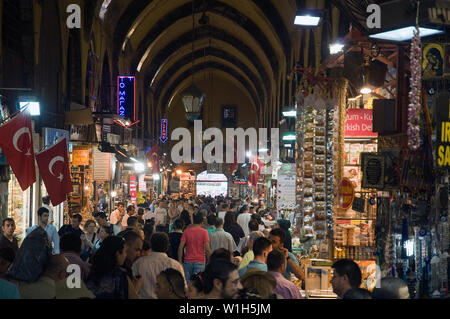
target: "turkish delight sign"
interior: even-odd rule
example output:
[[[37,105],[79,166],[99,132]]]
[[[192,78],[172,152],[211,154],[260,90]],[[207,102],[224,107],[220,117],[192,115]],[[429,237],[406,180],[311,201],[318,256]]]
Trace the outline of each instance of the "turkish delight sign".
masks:
[[[371,109],[347,109],[347,118],[345,126],[345,137],[377,137],[379,133],[372,132],[373,120],[373,114]]]

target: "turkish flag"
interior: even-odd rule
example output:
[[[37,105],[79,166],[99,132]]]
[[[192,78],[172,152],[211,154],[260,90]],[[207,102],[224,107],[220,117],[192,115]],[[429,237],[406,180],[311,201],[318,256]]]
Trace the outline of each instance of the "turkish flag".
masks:
[[[152,164],[153,174],[159,174],[159,148],[156,144],[147,154],[147,160],[151,162]]]
[[[36,154],[36,160],[43,180],[53,206],[58,205],[66,200],[66,195],[72,192],[73,190],[69,168],[69,162],[67,152],[67,147],[66,138],[64,137],[48,148]]]
[[[24,191],[36,181],[35,162],[31,123],[31,118],[26,112],[22,112],[5,124],[0,127],[0,146],[19,183],[22,190]]]
[[[261,161],[256,157],[254,157],[250,167],[249,182],[251,185],[256,186],[262,171],[263,166],[264,168],[264,163]]]

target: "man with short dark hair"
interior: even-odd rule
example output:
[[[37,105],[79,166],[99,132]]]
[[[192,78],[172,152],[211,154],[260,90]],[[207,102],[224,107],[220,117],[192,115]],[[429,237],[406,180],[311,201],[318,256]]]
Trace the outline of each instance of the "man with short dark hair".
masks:
[[[97,230],[97,234],[99,234],[102,227],[109,227],[110,225],[111,224],[107,221],[107,217],[105,213],[103,212],[99,212],[95,214],[94,213],[94,217],[96,221],[99,226],[99,229]]]
[[[72,216],[70,225],[63,225],[58,232],[58,233],[61,238],[65,233],[72,232],[76,233],[77,235],[81,237],[85,233],[81,230],[80,225],[82,220],[82,216],[80,214],[76,214]]]
[[[27,236],[36,229],[36,228],[41,227],[45,230],[48,235],[50,242],[52,242],[53,246],[53,254],[55,255],[60,253],[60,238],[56,229],[53,225],[49,225],[48,222],[49,216],[49,212],[47,208],[43,207],[39,208],[37,213],[38,217],[38,224],[33,226],[28,229],[27,228],[26,234]]]
[[[254,258],[248,265],[244,267],[239,270],[239,274],[241,277],[246,273],[248,269],[252,268],[256,268],[262,271],[267,271],[267,258],[268,254],[272,251],[272,244],[267,238],[261,237],[254,242],[253,247]]]
[[[121,224],[124,213],[124,204],[120,202],[117,206],[117,209],[110,214],[110,222],[113,226],[114,233],[115,235],[119,233],[119,232],[123,230],[122,228],[122,224]]]
[[[229,205],[227,203],[223,203],[221,207],[221,209],[218,213],[218,217],[222,219],[223,221],[225,217],[225,216],[229,209]]]
[[[211,251],[214,251],[218,249],[222,248],[226,249],[232,253],[236,248],[236,244],[231,234],[227,232],[224,231],[223,226],[223,220],[220,218],[216,218],[215,225],[215,230],[210,236],[210,241]]]
[[[239,274],[237,270],[237,266],[232,263],[228,260],[222,259],[215,259],[208,264],[202,276],[204,284],[205,299],[232,299],[236,298],[238,291],[243,288],[240,279]]]
[[[194,224],[184,230],[181,240],[178,252],[178,260],[183,266],[187,282],[193,274],[194,275],[204,270],[206,262],[209,258],[211,254],[210,243],[208,232],[201,227],[203,223],[204,217],[202,213],[198,213],[193,216]],[[183,254],[183,250],[186,246],[186,252],[184,258],[184,264],[182,258]]]
[[[244,233],[246,237],[249,233],[248,223],[251,219],[251,215],[249,211],[249,207],[246,205],[245,204],[242,208],[242,211],[237,218],[237,223],[240,225],[244,232]]]
[[[14,252],[16,255],[19,248],[17,239],[14,235],[15,230],[16,228],[14,219],[10,218],[5,218],[2,223],[2,231],[3,235],[1,235],[0,240],[0,248],[4,248],[8,247],[12,249]]]
[[[135,208],[135,206],[133,205],[129,205],[126,210],[126,212],[122,219],[122,226],[124,231],[128,226],[128,224],[127,222],[129,217],[134,216],[136,215]]]
[[[361,284],[362,278],[361,270],[358,265],[353,261],[349,259],[340,259],[333,264],[332,267],[334,271],[333,276],[330,282],[331,282],[333,288],[333,292],[337,294],[340,299],[346,299],[345,295],[349,290],[359,288]]]
[[[213,214],[209,214],[206,219],[207,221],[207,225],[208,227],[206,229],[211,240],[211,235],[216,229],[215,225],[216,223],[216,219],[217,217]]]
[[[122,237],[126,232],[133,231],[140,235],[142,237],[138,224],[138,220],[136,216],[130,216],[127,221],[127,228],[117,234],[117,236]]]
[[[177,270],[172,268],[169,268],[162,271],[157,277],[155,292],[158,299],[176,299],[181,300],[186,299],[185,288],[185,282],[182,273]]]
[[[277,284],[274,291],[285,299],[303,299],[298,289],[294,283],[290,281],[283,277],[283,275],[286,269],[286,261],[285,254],[278,250],[274,250],[269,253],[267,259],[267,263],[268,273],[272,275],[275,279]]]
[[[61,251],[64,257],[66,257],[70,264],[75,264],[79,266],[81,270],[81,276],[83,281],[86,281],[90,271],[90,264],[82,260],[80,256],[81,254],[81,250],[82,242],[80,237],[76,233],[72,232],[66,232],[61,238],[60,245]]]
[[[139,292],[139,296],[144,299],[157,299],[156,290],[156,279],[160,272],[166,269],[171,268],[177,270],[184,276],[184,270],[180,263],[173,259],[167,256],[166,252],[169,244],[169,239],[167,234],[163,232],[156,232],[151,236],[150,242],[151,252],[149,256],[141,257],[132,265],[133,275],[136,277],[142,276],[143,280],[143,284]]]
[[[284,274],[284,277],[289,280],[291,279],[291,271],[299,279],[304,281],[304,272],[298,264],[296,257],[284,247],[285,234],[283,230],[279,228],[274,228],[276,229],[272,229],[269,235],[269,239],[271,242],[274,250],[279,250],[284,253],[287,260],[287,265],[286,270]]]

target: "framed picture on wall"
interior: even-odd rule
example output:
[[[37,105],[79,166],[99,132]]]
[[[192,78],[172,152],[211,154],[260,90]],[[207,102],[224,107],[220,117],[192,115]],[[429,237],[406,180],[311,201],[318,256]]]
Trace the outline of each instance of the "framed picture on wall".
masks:
[[[222,127],[226,127],[230,128],[232,127],[236,127],[237,123],[237,107],[235,106],[229,106],[227,105],[222,107]]]

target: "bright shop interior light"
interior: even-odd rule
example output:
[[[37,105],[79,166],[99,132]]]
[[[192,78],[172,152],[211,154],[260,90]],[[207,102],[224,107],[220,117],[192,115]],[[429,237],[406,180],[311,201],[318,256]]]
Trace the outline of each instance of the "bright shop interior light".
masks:
[[[404,244],[406,251],[407,258],[408,257],[410,257],[414,255],[414,240],[406,240]]]
[[[284,135],[282,139],[284,141],[295,141],[296,139],[296,135],[292,133],[288,133]]]
[[[181,175],[182,173],[182,171],[180,170],[176,170],[177,175]]]
[[[145,171],[145,165],[143,163],[137,162],[139,163],[135,163],[134,168],[135,166],[135,171],[137,172],[141,172]]]
[[[291,110],[287,111],[283,111],[282,113],[284,117],[296,117],[297,115],[297,111],[295,110]]]
[[[153,174],[153,180],[160,180],[160,178],[159,174]]]
[[[111,193],[111,197],[116,197],[117,196],[117,192],[116,191],[112,191]]]
[[[131,157],[129,158],[136,163],[138,162],[135,158]]]
[[[372,93],[372,89],[368,87],[363,87],[360,91],[361,94],[368,94]]]
[[[336,42],[337,43],[330,44],[329,48],[330,52],[330,54],[337,54],[341,52],[343,52],[344,46],[344,44]]]
[[[284,144],[284,147],[287,148],[291,148],[292,146],[292,144]]]

